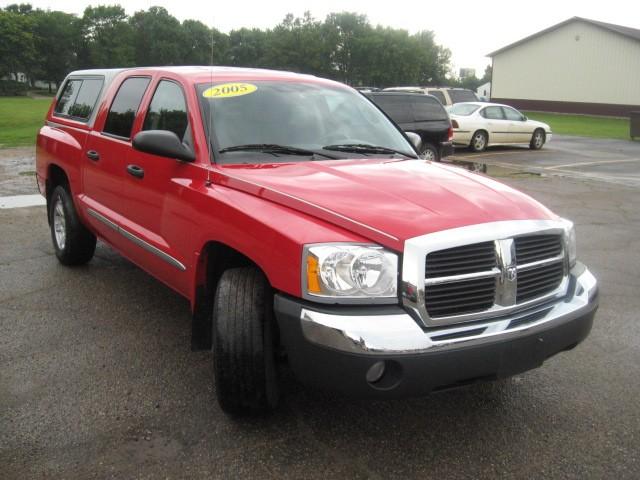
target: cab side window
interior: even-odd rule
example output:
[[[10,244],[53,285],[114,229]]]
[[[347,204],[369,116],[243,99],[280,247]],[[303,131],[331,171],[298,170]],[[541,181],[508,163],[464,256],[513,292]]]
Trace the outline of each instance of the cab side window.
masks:
[[[114,99],[107,117],[103,132],[107,134],[127,139],[130,138],[134,120],[143,96],[150,81],[150,77],[132,77],[125,80],[121,85]]]
[[[165,130],[174,132],[180,140],[186,143],[190,143],[188,131],[188,118],[185,98],[181,87],[176,83],[172,81],[162,80],[158,85],[151,102],[143,124],[142,130]]]

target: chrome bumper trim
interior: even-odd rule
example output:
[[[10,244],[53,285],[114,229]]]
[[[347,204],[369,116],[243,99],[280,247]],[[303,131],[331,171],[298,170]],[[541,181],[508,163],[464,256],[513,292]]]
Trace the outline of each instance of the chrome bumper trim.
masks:
[[[579,266],[584,269],[576,275],[572,274],[576,281],[575,292],[571,298],[563,299],[553,304],[535,308],[497,320],[425,331],[418,324],[409,314],[379,315],[340,315],[323,313],[303,308],[301,312],[301,324],[303,333],[306,339],[313,343],[338,350],[351,353],[388,355],[393,354],[415,354],[455,346],[467,345],[483,341],[488,338],[526,330],[571,315],[577,316],[593,309],[593,297],[597,289],[597,280],[585,267]],[[509,328],[510,323],[537,314],[536,320]],[[581,268],[576,267],[575,273]]]

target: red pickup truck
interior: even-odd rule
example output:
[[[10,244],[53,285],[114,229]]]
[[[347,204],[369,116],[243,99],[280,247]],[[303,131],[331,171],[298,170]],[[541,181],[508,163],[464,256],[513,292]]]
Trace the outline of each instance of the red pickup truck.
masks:
[[[37,181],[48,207],[47,211],[55,253],[63,265],[79,265],[92,260],[97,237],[190,301],[193,321],[192,348],[212,349],[216,393],[222,409],[237,414],[274,409],[278,400],[278,369],[287,362],[301,382],[358,396],[383,398],[425,394],[431,391],[515,374],[541,365],[548,357],[576,346],[589,334],[597,306],[597,281],[576,259],[574,226],[529,197],[491,179],[448,165],[425,161],[417,156],[419,140],[404,133],[366,97],[342,84],[311,76],[264,70],[212,67],[176,67],[74,71],[60,87],[37,138]]]

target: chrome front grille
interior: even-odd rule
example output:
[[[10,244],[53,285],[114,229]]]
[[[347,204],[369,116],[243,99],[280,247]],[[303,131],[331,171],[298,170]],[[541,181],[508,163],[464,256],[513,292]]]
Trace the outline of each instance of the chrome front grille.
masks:
[[[418,315],[426,326],[436,326],[501,317],[548,302],[565,294],[568,284],[568,269],[564,244],[564,227],[561,221],[517,221],[471,226],[427,235],[406,241],[403,263],[403,304]],[[416,284],[406,280],[416,278]],[[412,261],[421,262],[417,267]]]
[[[518,237],[514,239],[516,250],[516,256],[518,264],[525,264],[546,259],[551,257],[555,257],[562,254],[562,237],[559,235],[531,235],[529,236]]]
[[[494,242],[484,242],[482,243],[469,245],[433,252],[428,255],[425,268],[425,278],[431,278],[470,273],[486,270],[490,270],[496,266],[496,254]]]
[[[496,283],[493,273],[497,273],[495,242],[484,242],[477,244],[467,245],[433,252],[427,255],[425,269],[425,281],[427,285],[425,292],[425,303],[427,311],[431,317],[447,316],[485,310],[493,306],[495,297]],[[489,272],[491,276],[479,278],[473,278],[479,272]]]
[[[425,292],[425,302],[428,314],[433,317],[456,315],[473,312],[482,311],[492,307],[494,303],[496,286],[495,277],[484,278],[468,280],[451,283],[446,283],[429,286]]]

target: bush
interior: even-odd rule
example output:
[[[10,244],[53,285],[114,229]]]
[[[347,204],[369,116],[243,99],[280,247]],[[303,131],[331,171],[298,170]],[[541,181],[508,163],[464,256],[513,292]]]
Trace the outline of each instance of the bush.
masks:
[[[0,96],[26,96],[28,88],[28,84],[20,82],[13,80],[0,80]]]

